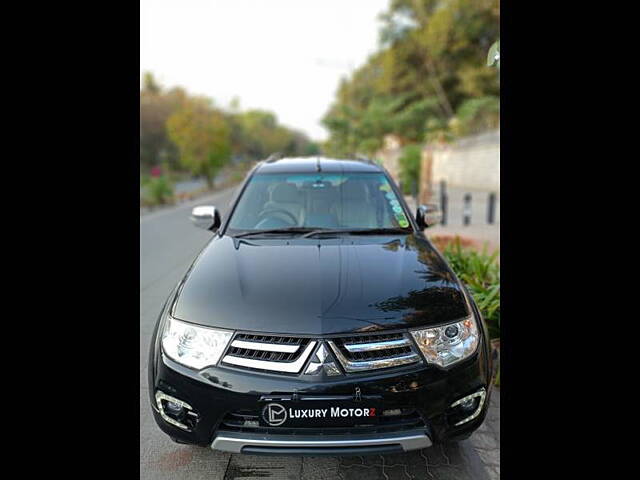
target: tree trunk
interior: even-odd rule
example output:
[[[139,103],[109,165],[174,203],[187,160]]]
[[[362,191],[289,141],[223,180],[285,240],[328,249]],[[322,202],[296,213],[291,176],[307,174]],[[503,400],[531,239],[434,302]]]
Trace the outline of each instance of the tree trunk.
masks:
[[[451,118],[454,114],[453,109],[446,93],[439,79],[438,80],[436,69],[433,60],[427,54],[425,65],[429,73],[430,80],[435,91],[442,109],[445,114],[447,118]]]

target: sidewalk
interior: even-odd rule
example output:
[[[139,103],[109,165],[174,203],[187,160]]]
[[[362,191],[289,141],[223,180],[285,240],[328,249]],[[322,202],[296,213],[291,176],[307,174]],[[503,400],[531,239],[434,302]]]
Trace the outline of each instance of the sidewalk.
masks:
[[[491,395],[491,399],[488,412],[484,422],[472,435],[469,440],[482,461],[488,476],[491,480],[500,480],[500,389],[494,387]]]
[[[478,242],[480,246],[487,244],[487,250],[490,252],[500,248],[500,224],[493,225],[479,225],[461,226],[437,225],[426,230],[425,233],[428,237],[443,235],[457,235],[472,239]]]

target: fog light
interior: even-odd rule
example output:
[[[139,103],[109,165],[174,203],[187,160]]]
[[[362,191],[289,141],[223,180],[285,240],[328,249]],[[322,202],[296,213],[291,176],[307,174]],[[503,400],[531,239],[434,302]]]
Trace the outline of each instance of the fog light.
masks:
[[[178,418],[182,418],[185,414],[185,410],[183,406],[179,404],[172,401],[167,401],[165,405],[166,413]]]
[[[194,422],[197,422],[197,415],[189,404],[172,396],[168,395],[161,391],[157,391],[155,396],[157,407],[161,416],[166,422],[185,430],[192,430]],[[192,425],[187,425],[181,422],[185,418],[187,413],[194,417],[191,421]]]
[[[469,398],[461,402],[459,405],[461,409],[469,411],[473,410],[476,404],[476,399],[475,397],[473,398]]]
[[[479,416],[485,400],[486,392],[484,387],[479,390],[458,400],[451,404],[451,408],[457,407],[464,412],[464,414],[474,411],[470,414],[453,424],[456,426],[466,423]]]

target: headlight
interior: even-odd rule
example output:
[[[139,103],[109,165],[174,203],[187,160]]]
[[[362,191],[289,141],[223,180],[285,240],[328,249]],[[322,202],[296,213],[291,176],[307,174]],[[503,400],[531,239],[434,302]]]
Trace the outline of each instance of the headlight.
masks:
[[[200,369],[217,363],[232,335],[231,331],[202,327],[179,321],[168,316],[162,337],[162,346],[164,353],[174,360],[186,366],[196,369]]]
[[[437,327],[417,330],[411,332],[420,349],[428,362],[444,367],[449,366],[468,357],[475,352],[477,346],[479,341],[479,333],[473,314],[467,318],[461,321]]]

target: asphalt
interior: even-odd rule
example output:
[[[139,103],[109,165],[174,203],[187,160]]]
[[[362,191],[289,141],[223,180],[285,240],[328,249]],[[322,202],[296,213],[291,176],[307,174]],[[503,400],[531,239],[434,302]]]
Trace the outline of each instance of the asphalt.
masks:
[[[210,233],[191,226],[188,216],[194,204],[213,204],[220,208],[224,217],[234,192],[231,188],[186,204],[145,215],[140,217],[140,479],[221,479],[230,480],[267,478],[280,479],[366,479],[435,479],[478,480],[499,478],[499,392],[495,392],[487,421],[470,439],[456,444],[437,446],[405,454],[362,457],[269,457],[226,454],[206,448],[176,444],[160,431],[152,418],[147,389],[147,361],[152,332],[163,303],[171,290],[184,274],[194,258],[211,237]]]

